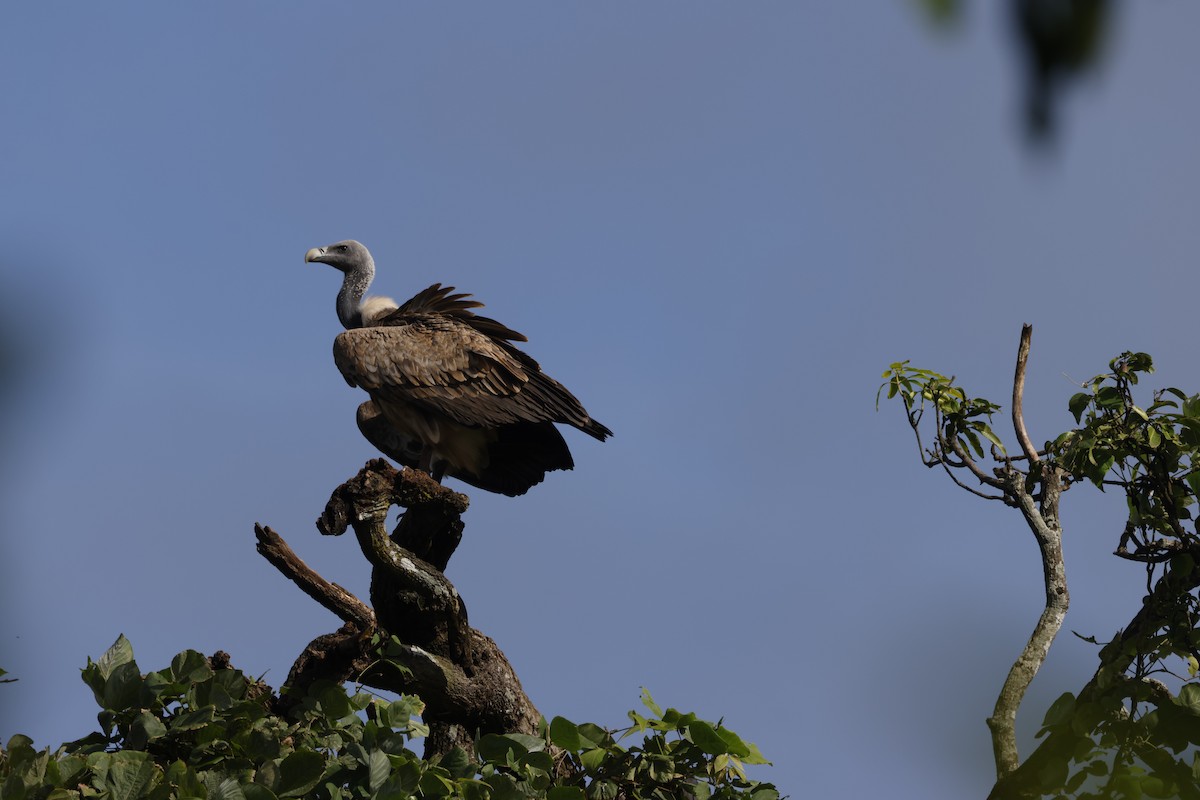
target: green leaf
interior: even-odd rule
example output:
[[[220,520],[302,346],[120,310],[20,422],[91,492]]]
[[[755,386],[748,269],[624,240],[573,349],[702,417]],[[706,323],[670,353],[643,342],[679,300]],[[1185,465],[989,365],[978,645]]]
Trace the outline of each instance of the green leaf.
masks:
[[[253,779],[254,782],[274,791],[278,789],[280,778],[279,764],[277,760],[269,760],[262,763],[255,772]]]
[[[486,763],[501,765],[508,765],[510,760],[514,763],[518,759],[528,753],[528,749],[522,744],[507,736],[496,734],[485,734],[476,743],[476,749],[480,760]]]
[[[1048,727],[1060,725],[1069,720],[1074,711],[1075,705],[1075,698],[1072,693],[1066,692],[1059,696],[1051,705],[1047,711],[1043,722],[1043,726]]]
[[[120,751],[112,754],[112,759],[104,782],[113,800],[135,800],[147,794],[157,783],[162,773],[145,752],[131,751]]]
[[[103,707],[108,710],[123,711],[142,706],[140,702],[143,685],[143,679],[135,661],[128,661],[112,666],[105,682],[103,697]]]
[[[1186,683],[1180,690],[1175,700],[1176,704],[1185,709],[1194,715],[1200,716],[1200,685],[1193,683]]]
[[[610,736],[604,729],[593,723],[582,723],[577,726],[579,734],[586,744],[598,747],[604,746],[612,741]]]
[[[134,720],[130,730],[130,734],[126,741],[126,748],[138,750],[144,749],[149,742],[163,736],[167,733],[167,729],[157,717],[147,711],[142,711]]]
[[[523,767],[529,767],[548,776],[553,774],[555,768],[553,760],[549,753],[542,751],[534,751],[526,754],[518,760],[518,764]]]
[[[387,783],[387,786],[394,787],[406,796],[413,794],[417,789],[423,774],[421,763],[413,759],[408,759],[397,765],[393,759],[393,769],[392,776]]]
[[[585,770],[590,773],[595,773],[608,758],[608,751],[601,748],[586,749],[580,753],[580,760]]]
[[[660,783],[664,783],[670,780],[675,774],[675,765],[674,760],[666,756],[660,755],[648,754],[643,757],[643,763],[652,781]]]
[[[1078,790],[1089,777],[1086,771],[1081,770],[1071,776],[1063,788],[1067,794],[1073,794]]]
[[[1200,472],[1190,472],[1184,476],[1184,479],[1193,494],[1200,496]]]
[[[320,709],[322,715],[331,720],[341,720],[353,714],[354,710],[343,686],[329,681],[322,680],[314,683],[309,690],[309,698],[316,701]]]
[[[717,735],[721,737],[726,744],[728,753],[741,759],[745,758],[751,754],[751,748],[733,731],[724,727],[718,727],[716,730]]]
[[[1077,423],[1079,423],[1083,413],[1092,400],[1091,393],[1081,392],[1072,396],[1067,404],[1070,412],[1074,417]]]
[[[662,710],[653,699],[649,691],[644,687],[641,688],[641,703],[657,717],[661,719],[663,714]]]
[[[134,659],[132,644],[122,633],[110,648],[104,653],[96,664],[102,677],[107,680],[115,668],[123,664],[133,663]]]
[[[1124,405],[1124,396],[1118,388],[1114,386],[1103,386],[1095,393],[1095,401],[1098,407],[1107,409],[1118,408]]]
[[[975,428],[994,445],[999,449],[1001,453],[1006,453],[1006,449],[1001,441],[987,424],[980,422],[975,424]]]
[[[585,794],[583,790],[576,786],[554,786],[549,789],[546,794],[546,800],[585,800]]]
[[[1153,361],[1150,355],[1142,352],[1128,353],[1126,361],[1129,370],[1136,372],[1154,373]]]
[[[491,789],[489,785],[483,781],[473,780],[460,780],[457,784],[463,800],[490,800],[491,794]]]
[[[546,745],[545,740],[540,737],[524,734],[506,734],[505,738],[520,744],[529,752],[535,752],[544,750]]]
[[[616,784],[608,780],[598,780],[589,785],[587,794],[591,800],[615,800],[618,793],[618,788]]]
[[[280,780],[277,794],[282,797],[297,797],[303,795],[318,784],[323,774],[325,766],[325,759],[321,754],[311,750],[296,750],[280,762]]]
[[[966,428],[962,431],[970,443],[970,449],[974,451],[976,457],[982,459],[984,455],[979,438],[971,428]],[[967,448],[963,447],[965,451]],[[962,441],[960,437],[960,443]]]
[[[722,755],[730,752],[728,743],[708,723],[701,721],[696,721],[688,726],[689,738],[704,752],[711,755]]]
[[[747,743],[749,750],[748,755],[744,756],[743,760],[746,764],[757,765],[770,765],[772,762],[765,758],[757,746],[753,743]]]
[[[33,751],[33,740],[29,737],[23,734],[15,734],[10,737],[5,748],[9,754],[19,751]]]
[[[277,800],[276,795],[269,789],[265,786],[256,783],[240,784],[239,789],[243,794],[244,800]]]
[[[172,731],[183,731],[194,730],[204,727],[215,720],[215,708],[211,705],[196,710],[184,713],[169,721],[169,726]]]
[[[466,778],[473,777],[476,773],[476,766],[472,763],[470,755],[461,747],[455,746],[438,761],[438,765],[447,770],[454,778]]]
[[[582,748],[582,740],[576,725],[562,717],[556,716],[551,720],[549,732],[551,741],[557,746],[568,751],[575,752]]]
[[[419,785],[420,792],[427,797],[448,797],[453,795],[456,789],[455,784],[433,770],[430,770],[423,773],[420,780]]]
[[[216,780],[208,781],[206,783],[208,787],[208,795],[210,800],[246,800],[246,797],[241,787],[236,779],[232,777],[221,778],[217,776]]]
[[[1037,772],[1038,783],[1044,794],[1059,790],[1067,780],[1069,773],[1069,765],[1066,759],[1049,759]]]
[[[390,762],[386,754],[379,750],[372,750],[369,755],[368,768],[368,785],[371,792],[377,792],[390,775],[391,769]],[[462,748],[457,748],[460,752]]]
[[[173,679],[179,683],[198,683],[212,676],[213,672],[206,657],[202,654],[194,650],[185,650],[174,657],[171,663],[170,672]]]
[[[1166,798],[1171,796],[1169,789],[1162,779],[1155,775],[1149,775],[1142,778],[1140,787],[1142,792],[1147,795],[1154,798]]]
[[[492,800],[526,800],[527,795],[520,790],[512,777],[502,773],[497,773],[489,776],[484,779],[491,789],[492,795]]]

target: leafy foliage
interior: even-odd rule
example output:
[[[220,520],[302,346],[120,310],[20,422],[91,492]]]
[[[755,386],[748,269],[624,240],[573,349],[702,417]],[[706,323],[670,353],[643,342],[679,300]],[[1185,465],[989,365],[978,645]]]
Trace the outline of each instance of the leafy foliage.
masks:
[[[96,662],[89,662],[82,675],[102,710],[98,715],[101,730],[57,749],[36,751],[30,738],[16,734],[0,754],[0,796],[8,800],[65,800],[69,798],[263,800],[274,798],[459,798],[466,800],[614,800],[618,798],[779,800],[774,786],[749,779],[744,765],[767,763],[759,751],[726,728],[671,709],[661,711],[647,692],[642,697],[650,715],[629,712],[633,725],[619,732],[554,717],[539,736],[489,734],[480,737],[472,754],[457,748],[441,758],[425,761],[408,748],[412,739],[428,732],[416,718],[424,708],[418,699],[407,695],[391,701],[329,683],[315,686],[286,720],[274,712],[276,698],[267,686],[190,650],[176,656],[168,668],[142,675],[123,636]],[[618,740],[628,735],[640,741],[625,747]]]
[[[1050,474],[1063,475],[1062,489],[1081,483],[1105,491],[1116,487],[1125,495],[1127,514],[1114,555],[1141,564],[1146,571],[1147,595],[1126,628],[1100,650],[1098,672],[1078,694],[1065,694],[1049,708],[1039,735],[1043,744],[1011,775],[1003,776],[994,796],[1104,798],[1175,797],[1200,800],[1200,567],[1200,533],[1193,509],[1200,495],[1200,397],[1170,386],[1153,392],[1146,403],[1135,397],[1141,378],[1155,371],[1150,355],[1128,351],[1109,362],[1109,371],[1089,379],[1066,404],[1077,425],[1046,444],[1036,465],[1027,464],[1024,473],[1006,454],[987,425],[999,405],[970,396],[946,376],[899,362],[888,367],[879,394],[900,398],[920,444],[922,416],[931,407],[935,413],[933,443],[922,447],[922,462],[952,471],[963,467],[997,494],[985,494],[954,480],[977,495],[1009,502],[1022,491],[1045,499]],[[993,471],[984,471],[974,461],[984,456],[979,436],[992,443]]]
[[[1145,409],[1137,404],[1133,391],[1141,374],[1153,373],[1153,362],[1147,354],[1126,352],[1110,363],[1110,372],[1094,377],[1085,386],[1085,390],[1071,397],[1068,406],[1080,426],[1057,437],[1052,449],[1076,479],[1087,479],[1102,490],[1107,485],[1119,486],[1125,491],[1129,513],[1128,524],[1120,546],[1125,547],[1132,539],[1140,555],[1162,554],[1162,561],[1181,543],[1195,541],[1195,529],[1186,532],[1182,522],[1192,520],[1191,506],[1195,505],[1200,491],[1200,476],[1195,459],[1200,450],[1200,395],[1189,396],[1173,386],[1156,391]],[[1172,544],[1161,540],[1162,535],[1177,540]]]
[[[1046,751],[1038,751],[1034,769],[1025,770],[1024,780],[1039,793],[1065,798],[1177,798],[1195,800],[1200,797],[1200,739],[1200,686],[1189,682],[1173,697],[1146,682],[1125,680],[1083,701],[1066,692],[1049,708],[1039,735],[1052,744]],[[1139,713],[1130,713],[1128,702],[1132,701]]]
[[[933,444],[928,454],[930,458],[941,458],[947,455],[944,444],[948,442],[955,455],[985,458],[981,437],[1004,453],[1004,446],[990,426],[991,417],[1001,407],[985,399],[968,397],[964,390],[954,384],[954,379],[932,371],[911,367],[907,361],[893,363],[881,376],[886,380],[877,394],[876,404],[886,388],[888,400],[899,395],[914,427],[920,423],[927,406],[934,409],[936,416],[936,428],[941,434]]]

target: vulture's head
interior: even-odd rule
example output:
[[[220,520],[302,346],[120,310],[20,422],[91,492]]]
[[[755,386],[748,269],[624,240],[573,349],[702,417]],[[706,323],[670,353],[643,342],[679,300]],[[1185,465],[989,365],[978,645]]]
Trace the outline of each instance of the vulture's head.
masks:
[[[329,245],[308,250],[305,257],[305,262],[316,262],[328,264],[343,272],[344,276],[342,287],[338,294],[336,308],[339,320],[347,330],[363,326],[363,320],[359,306],[363,296],[373,280],[375,270],[373,260],[366,247],[354,240],[346,240]]]
[[[322,247],[313,248],[307,251],[305,258],[305,262],[316,262],[328,264],[349,275],[357,273],[369,272],[373,274],[374,270],[373,259],[365,246],[354,240],[346,240]]]

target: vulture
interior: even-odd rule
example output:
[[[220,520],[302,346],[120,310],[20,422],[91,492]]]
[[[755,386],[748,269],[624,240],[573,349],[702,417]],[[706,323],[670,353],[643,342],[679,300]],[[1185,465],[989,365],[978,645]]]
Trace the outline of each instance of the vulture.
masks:
[[[344,330],[334,339],[334,361],[349,385],[364,389],[371,398],[359,406],[356,419],[361,433],[377,449],[407,467],[423,470],[438,481],[448,475],[481,489],[510,496],[520,496],[542,481],[548,471],[573,469],[573,458],[555,423],[567,424],[603,442],[613,431],[591,418],[578,400],[561,384],[542,372],[538,363],[511,343],[528,341],[525,336],[490,318],[471,312],[484,304],[437,282],[399,306],[392,298],[364,296],[374,277],[374,262],[366,246],[349,239],[307,251],[304,261],[329,264],[344,274],[335,309]]]

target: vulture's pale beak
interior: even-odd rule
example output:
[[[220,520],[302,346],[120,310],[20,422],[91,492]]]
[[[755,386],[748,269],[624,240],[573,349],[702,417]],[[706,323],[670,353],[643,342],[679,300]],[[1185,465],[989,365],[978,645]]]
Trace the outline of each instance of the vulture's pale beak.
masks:
[[[305,262],[320,262],[323,255],[325,255],[325,248],[322,247],[310,248],[306,253],[305,258]]]

